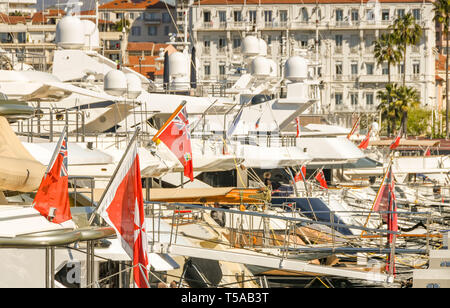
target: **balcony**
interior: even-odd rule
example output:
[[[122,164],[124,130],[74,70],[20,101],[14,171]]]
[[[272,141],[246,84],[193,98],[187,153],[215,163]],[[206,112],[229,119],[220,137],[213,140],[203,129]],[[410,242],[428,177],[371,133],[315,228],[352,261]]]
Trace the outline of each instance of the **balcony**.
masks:
[[[243,21],[233,21],[233,22],[229,24],[228,28],[231,29],[244,29],[245,27],[245,22]]]
[[[211,21],[204,21],[202,25],[203,28],[205,29],[209,29],[213,28],[213,22]]]
[[[388,81],[388,75],[382,74],[384,75],[376,75],[372,74],[374,75],[360,75],[358,81],[361,83],[387,83]],[[391,82],[393,82],[395,78],[391,78]]]
[[[162,19],[160,18],[149,18],[151,17],[146,18],[144,17],[143,19],[145,24],[160,24]]]
[[[222,55],[226,53],[226,47],[218,47],[217,52],[218,54]]]

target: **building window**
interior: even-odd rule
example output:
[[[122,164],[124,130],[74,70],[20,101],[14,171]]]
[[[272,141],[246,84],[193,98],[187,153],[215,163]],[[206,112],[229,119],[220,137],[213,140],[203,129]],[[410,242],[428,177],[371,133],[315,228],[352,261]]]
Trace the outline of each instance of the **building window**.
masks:
[[[359,19],[359,11],[355,9],[351,11],[351,20],[354,21],[358,21]]]
[[[148,35],[151,36],[156,36],[157,34],[157,27],[155,26],[148,26]]]
[[[343,37],[342,35],[335,35],[335,40],[337,48],[338,47],[342,47]]]
[[[343,101],[343,94],[341,93],[335,93],[335,105],[342,105]]]
[[[351,75],[355,76],[356,75],[358,74],[358,64],[356,63],[352,63],[351,66]]]
[[[123,17],[123,13],[116,13],[116,19],[122,19]]]
[[[222,23],[226,23],[226,11],[219,11],[218,14],[219,18],[219,22]]]
[[[343,21],[343,11],[342,9],[338,9],[335,11],[336,15],[336,21]]]
[[[356,93],[351,93],[350,96],[351,105],[354,106],[358,105],[358,94]]]
[[[241,11],[234,11],[233,14],[234,22],[241,22],[242,20],[242,15]]]
[[[164,26],[164,35],[167,36],[169,35],[170,31],[170,27],[168,26]]]
[[[398,72],[399,74],[403,74],[404,72],[404,65],[403,64],[399,64],[398,67]]]
[[[241,47],[241,39],[239,37],[235,37],[234,39],[233,37],[233,49],[236,49]]]
[[[248,10],[249,17],[249,21],[252,23],[256,23],[256,10],[250,10],[249,12]]]
[[[384,75],[388,75],[389,73],[389,68],[387,64],[383,64],[382,67],[382,74]]]
[[[210,65],[208,64],[206,65],[204,65],[204,73],[205,77],[209,78],[210,74],[211,74]]]
[[[137,26],[133,26],[132,28],[131,26],[131,34],[134,36],[140,36],[141,34],[141,27]]]
[[[405,9],[397,9],[397,17],[399,18],[403,18],[401,17],[405,16]]]
[[[204,11],[203,14],[203,21],[206,22],[210,22],[211,20],[211,12],[209,11]]]
[[[421,19],[421,14],[420,9],[413,9],[412,12],[412,14],[416,21],[422,20]]]
[[[301,48],[302,47],[307,47],[308,45],[308,37],[306,36],[302,36],[300,39]]]
[[[226,45],[226,38],[219,38],[218,44],[219,48],[224,48]]]
[[[382,10],[382,12],[381,16],[383,21],[389,21],[389,10]]]
[[[165,23],[170,23],[171,21],[171,19],[170,14],[165,12],[166,13],[162,13],[162,22]]]
[[[366,71],[367,75],[373,75],[374,71],[374,64],[372,63],[366,63]]]
[[[160,19],[158,17],[158,13],[154,12],[145,12],[144,15],[144,20],[149,21],[159,21]]]
[[[420,74],[420,63],[416,62],[417,63],[413,63],[413,74],[416,75]]]
[[[343,72],[342,63],[337,63],[335,66],[336,70],[336,74],[337,76],[341,76]]]
[[[283,22],[287,22],[288,19],[287,10],[281,10],[279,11],[280,17],[280,21]]]
[[[302,21],[307,22],[308,22],[309,18],[308,12],[306,8],[304,7],[302,8],[301,9],[301,15]]]
[[[367,21],[373,21],[375,20],[375,16],[374,11],[375,10],[369,9],[367,10],[366,11],[366,15]]]
[[[366,93],[366,105],[370,106],[373,105],[374,101],[374,94],[372,93]]]
[[[209,40],[205,40],[204,43],[204,52],[205,54],[209,54],[210,52],[210,42]]]
[[[351,49],[358,48],[358,47],[360,43],[360,39],[359,35],[351,35],[350,38],[350,47]]]
[[[134,13],[129,13],[129,17],[130,19],[134,19]]]
[[[264,11],[264,19],[266,23],[272,22],[272,11],[266,11],[268,10]]]
[[[225,76],[226,66],[224,64],[220,64],[222,65],[219,65],[219,74],[220,78],[224,78]]]

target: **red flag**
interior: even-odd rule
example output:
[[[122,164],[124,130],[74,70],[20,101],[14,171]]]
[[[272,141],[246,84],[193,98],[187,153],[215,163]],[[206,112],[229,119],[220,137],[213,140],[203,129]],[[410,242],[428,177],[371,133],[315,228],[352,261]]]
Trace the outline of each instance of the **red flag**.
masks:
[[[431,156],[430,148],[427,148],[425,155],[426,156]]]
[[[183,166],[184,168],[184,175],[194,181],[193,170],[192,153],[189,123],[185,105],[181,104],[159,131],[155,135],[152,140],[158,144],[162,141],[175,155]]]
[[[369,144],[371,130],[370,128],[365,138],[358,146],[358,148],[363,149],[367,149],[367,148]]]
[[[300,121],[299,117],[296,117],[296,137],[299,137],[300,129]]]
[[[40,185],[33,202],[33,207],[51,222],[59,224],[72,219],[70,208],[68,189],[67,149],[67,135],[65,128],[56,146],[55,151]]]
[[[387,224],[387,228],[389,231],[398,232],[397,210],[395,194],[395,180],[393,176],[392,170],[392,166],[390,165],[384,177],[381,185],[374,201],[373,207],[374,211],[387,212],[382,214],[382,218]],[[394,234],[388,232],[387,238],[389,243],[393,244]],[[394,262],[394,256],[390,255],[389,254],[386,269],[387,271],[391,262]],[[393,263],[393,269],[395,273],[395,268]]]
[[[115,175],[111,180],[101,200],[98,211],[108,224],[114,228],[118,237],[121,241],[122,246],[133,262],[133,273],[136,286],[140,288],[145,288],[149,287],[148,280],[148,270],[147,237],[146,232],[142,189],[139,158],[137,151],[137,145],[134,140],[116,171]]]
[[[315,178],[320,184],[322,189],[328,189],[327,183],[325,177],[323,173],[323,170],[321,170],[316,174]]]
[[[295,182],[304,181],[305,181],[306,177],[306,167],[304,164],[300,169],[298,173],[296,174],[294,178]]]
[[[391,144],[390,147],[391,151],[392,150],[396,149],[399,145],[401,137],[401,129],[398,134]]]

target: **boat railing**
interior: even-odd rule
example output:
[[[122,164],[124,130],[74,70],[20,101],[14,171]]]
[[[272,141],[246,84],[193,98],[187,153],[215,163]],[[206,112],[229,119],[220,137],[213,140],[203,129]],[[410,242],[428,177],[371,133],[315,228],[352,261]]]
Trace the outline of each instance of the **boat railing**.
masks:
[[[344,223],[337,215],[358,215],[362,217],[369,216],[373,219],[381,222],[386,215],[393,212],[386,211],[376,212],[367,210],[349,211],[302,211],[293,203],[274,206],[268,204],[260,205],[244,204],[238,205],[237,209],[232,206],[223,206],[217,205],[153,202],[146,201],[145,208],[147,219],[147,227],[150,243],[158,245],[165,240],[169,251],[171,245],[184,245],[182,241],[178,240],[180,236],[194,240],[209,241],[208,239],[195,236],[179,231],[182,225],[193,224],[207,228],[212,227],[218,237],[211,241],[212,246],[220,244],[226,246],[254,251],[264,249],[268,249],[282,260],[297,254],[319,252],[351,252],[374,253],[385,254],[391,251],[388,244],[388,234],[395,235],[403,240],[413,238],[415,234],[407,234],[400,231],[392,231],[382,224],[377,228],[372,228],[365,225]],[[426,254],[435,243],[435,239],[442,237],[439,229],[434,226],[432,217],[430,212],[396,212],[399,218],[403,217],[409,221],[425,221],[426,233],[416,235],[414,244],[409,246],[403,243],[401,248],[395,248],[396,253],[409,253]],[[161,221],[166,221],[170,229],[163,228]],[[418,248],[418,240],[422,240],[422,248]],[[307,216],[316,216],[322,219],[307,218]],[[353,233],[342,231],[351,229]]]

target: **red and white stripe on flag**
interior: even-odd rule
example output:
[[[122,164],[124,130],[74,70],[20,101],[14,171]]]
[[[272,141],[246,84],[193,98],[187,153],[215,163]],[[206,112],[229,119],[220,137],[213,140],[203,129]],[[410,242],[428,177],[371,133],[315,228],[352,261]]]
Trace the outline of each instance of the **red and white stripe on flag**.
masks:
[[[141,180],[139,158],[137,151],[137,145],[136,143],[130,147],[123,160],[103,197],[98,209],[100,216],[111,226],[115,229],[117,236],[121,241],[122,246],[133,262],[133,268],[134,280],[137,287],[142,288],[149,287],[148,278],[148,270],[149,264],[148,259],[147,238],[145,224],[142,187]]]

